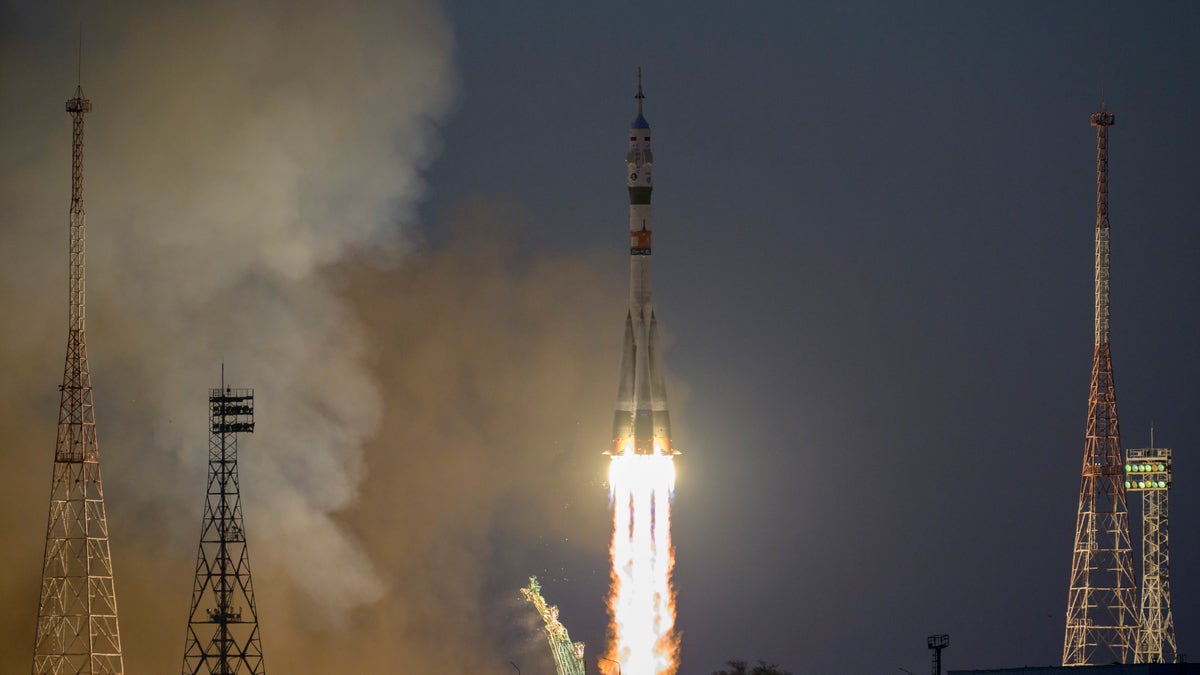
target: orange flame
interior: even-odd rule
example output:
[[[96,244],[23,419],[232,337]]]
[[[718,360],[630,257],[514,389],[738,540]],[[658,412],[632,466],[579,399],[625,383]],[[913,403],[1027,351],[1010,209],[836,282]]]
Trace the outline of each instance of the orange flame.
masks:
[[[610,625],[607,658],[620,664],[620,675],[675,675],[678,668],[679,639],[675,629],[675,594],[671,579],[674,565],[674,549],[671,541],[670,522],[671,497],[674,489],[675,469],[672,455],[625,455],[612,456],[609,479],[613,502],[614,528],[610,552],[612,564],[612,583],[609,598]]]

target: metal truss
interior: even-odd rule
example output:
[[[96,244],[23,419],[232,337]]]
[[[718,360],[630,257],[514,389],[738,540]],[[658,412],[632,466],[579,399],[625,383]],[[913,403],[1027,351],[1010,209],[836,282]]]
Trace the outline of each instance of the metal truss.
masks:
[[[203,673],[217,675],[261,675],[265,668],[240,497],[237,461],[237,434],[253,432],[253,390],[225,387],[222,373],[222,387],[210,390],[210,437],[207,491],[182,668],[184,675]]]
[[[545,629],[557,670],[557,675],[585,675],[585,668],[583,658],[585,645],[581,642],[571,642],[567,629],[558,619],[558,608],[547,604],[540,592],[540,586],[535,576],[530,578],[529,586],[520,590],[521,595],[534,606],[544,621]]]
[[[32,673],[122,674],[123,663],[96,427],[85,333],[85,214],[83,206],[83,156],[84,116],[91,111],[91,101],[85,98],[80,85],[65,106],[73,121],[72,168],[69,250],[69,328],[57,434]]]
[[[1095,341],[1080,495],[1074,541],[1062,662],[1064,666],[1119,662],[1126,663],[1132,657],[1137,630],[1133,568],[1110,343],[1109,308],[1109,274],[1110,230],[1108,210],[1108,133],[1116,118],[1103,109],[1091,116],[1091,124],[1097,128],[1097,210],[1095,244]]]
[[[1178,658],[1170,599],[1169,576],[1168,497],[1172,481],[1171,449],[1150,447],[1143,449],[1129,449],[1126,455],[1126,490],[1142,493],[1142,585],[1139,624],[1134,656],[1134,663],[1174,663]]]

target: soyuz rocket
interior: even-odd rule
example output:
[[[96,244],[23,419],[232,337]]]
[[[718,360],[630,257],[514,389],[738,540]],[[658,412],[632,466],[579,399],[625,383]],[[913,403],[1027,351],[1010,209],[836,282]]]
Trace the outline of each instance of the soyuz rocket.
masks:
[[[650,127],[643,114],[643,95],[639,67],[636,99],[637,115],[631,125],[626,160],[627,183],[630,200],[630,245],[631,267],[629,308],[626,320],[613,427],[611,455],[676,455],[671,443],[669,416],[652,294],[651,273],[651,205],[653,159]]]

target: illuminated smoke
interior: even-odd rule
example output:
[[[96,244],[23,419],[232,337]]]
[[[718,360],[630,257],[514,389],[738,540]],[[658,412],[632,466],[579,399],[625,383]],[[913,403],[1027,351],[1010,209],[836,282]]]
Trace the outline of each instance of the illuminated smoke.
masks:
[[[398,257],[406,250],[406,227],[425,188],[420,173],[437,152],[436,125],[455,97],[451,29],[438,7],[425,0],[333,4],[313,2],[145,2],[81,6],[75,18],[60,8],[0,8],[5,35],[0,44],[0,87],[14,104],[5,108],[0,143],[6,149],[0,199],[4,257],[0,284],[35,297],[51,325],[47,342],[61,364],[66,314],[66,215],[69,192],[70,123],[62,108],[75,86],[77,17],[84,24],[82,85],[95,110],[86,120],[84,190],[89,229],[89,332],[102,463],[111,504],[118,600],[122,598],[123,511],[144,511],[138,526],[194,553],[199,526],[206,440],[205,388],[215,385],[224,359],[230,383],[257,389],[258,426],[241,457],[251,554],[255,569],[279,569],[319,607],[318,621],[335,622],[385,593],[385,583],[353,532],[333,515],[356,501],[364,475],[364,445],[378,427],[383,411],[379,385],[368,368],[364,329],[323,272],[364,248]]]
[[[344,673],[395,671],[511,674],[509,645],[497,643],[490,588],[503,584],[505,598],[545,561],[526,549],[497,544],[495,532],[564,541],[602,562],[609,517],[602,500],[575,498],[600,487],[590,443],[603,432],[611,395],[607,360],[579,358],[612,349],[604,328],[621,295],[602,257],[559,254],[522,259],[506,227],[548,227],[494,198],[446,214],[447,243],[432,250],[410,240],[412,213],[425,188],[419,174],[437,153],[437,124],[455,97],[452,29],[436,3],[422,0],[363,3],[123,3],[85,11],[83,87],[96,109],[87,119],[85,195],[89,230],[89,344],[127,672],[163,672],[179,665],[200,524],[208,444],[206,395],[224,358],[231,384],[256,387],[257,429],[241,443],[241,483],[268,668],[277,672]],[[62,106],[74,87],[77,23],[62,6],[0,2],[0,89],[12,103],[0,112],[0,312],[9,327],[0,342],[0,427],[6,430],[6,470],[0,473],[0,527],[8,546],[0,581],[0,673],[29,669],[66,325],[66,220],[70,183],[70,121]]]

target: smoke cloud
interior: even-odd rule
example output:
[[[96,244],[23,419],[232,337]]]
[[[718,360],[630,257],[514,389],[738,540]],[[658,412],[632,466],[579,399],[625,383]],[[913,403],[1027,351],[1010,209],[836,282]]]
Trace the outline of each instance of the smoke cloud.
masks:
[[[449,672],[505,672],[511,649],[491,631],[522,613],[520,606],[488,610],[485,598],[498,588],[516,590],[538,563],[509,544],[515,540],[566,540],[596,556],[599,586],[606,580],[606,528],[600,457],[611,396],[620,278],[586,256],[523,262],[513,234],[523,217],[499,200],[480,200],[452,216],[457,234],[443,250],[425,248],[411,222],[425,188],[420,173],[437,155],[437,125],[456,99],[452,29],[436,4],[420,0],[370,3],[124,3],[120,9],[85,6],[83,86],[95,109],[87,120],[85,190],[89,227],[89,343],[126,664],[129,672],[175,669],[181,655],[206,470],[206,388],[217,385],[222,360],[230,385],[255,387],[258,427],[241,446],[242,485],[267,663],[284,672],[364,672],[381,668]],[[0,313],[7,323],[0,346],[0,422],[7,444],[0,480],[0,533],[12,551],[0,580],[0,671],[26,668],[32,643],[65,325],[70,120],[62,110],[75,70],[75,29],[51,9],[0,4],[0,165]]]

